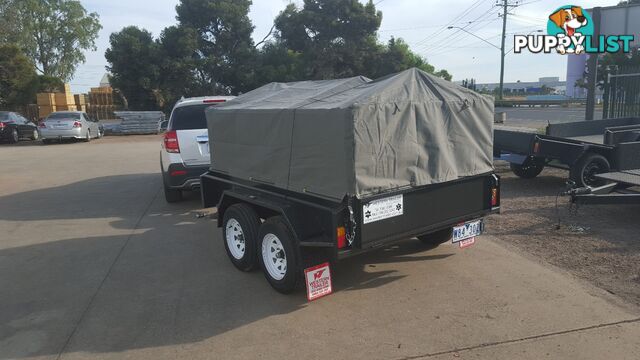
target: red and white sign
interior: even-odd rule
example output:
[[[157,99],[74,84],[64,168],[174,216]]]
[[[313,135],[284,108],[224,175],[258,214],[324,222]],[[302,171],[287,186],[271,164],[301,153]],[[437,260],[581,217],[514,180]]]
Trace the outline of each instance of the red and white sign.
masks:
[[[307,290],[307,297],[310,302],[314,300],[332,293],[332,284],[329,263],[324,263],[319,265],[308,268],[304,270]]]
[[[466,248],[472,246],[474,243],[475,245],[475,237],[472,237],[467,239],[459,241],[459,247],[462,248]]]

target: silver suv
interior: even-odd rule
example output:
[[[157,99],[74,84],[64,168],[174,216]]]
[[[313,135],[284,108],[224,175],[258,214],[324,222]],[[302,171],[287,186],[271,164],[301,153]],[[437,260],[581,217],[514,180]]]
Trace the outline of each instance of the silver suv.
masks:
[[[210,163],[207,124],[205,114],[205,109],[233,99],[231,96],[214,96],[210,97],[203,97],[182,99],[177,102],[172,111],[164,137],[162,145],[160,162],[163,180],[165,197],[167,202],[176,202],[182,199],[182,191],[199,189],[200,183],[200,175],[207,171]]]

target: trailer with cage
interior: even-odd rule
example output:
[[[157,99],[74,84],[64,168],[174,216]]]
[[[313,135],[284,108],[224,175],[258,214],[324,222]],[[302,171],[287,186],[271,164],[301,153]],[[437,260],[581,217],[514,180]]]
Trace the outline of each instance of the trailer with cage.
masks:
[[[336,80],[269,84],[207,111],[211,167],[201,178],[203,207],[217,207],[218,225],[222,230],[224,247],[231,262],[243,272],[261,267],[270,285],[283,294],[292,291],[302,282],[304,270],[342,259],[404,239],[415,237],[426,243],[435,244],[450,240],[457,242],[467,241],[483,233],[483,216],[500,211],[499,178],[493,171],[492,148],[493,105],[491,99],[420,71],[414,69],[375,81],[360,77]]]

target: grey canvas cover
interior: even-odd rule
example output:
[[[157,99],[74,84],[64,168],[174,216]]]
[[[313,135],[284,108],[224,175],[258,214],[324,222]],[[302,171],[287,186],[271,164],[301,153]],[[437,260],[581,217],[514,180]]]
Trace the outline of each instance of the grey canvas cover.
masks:
[[[362,77],[334,80],[268,84],[219,106],[207,109],[212,170],[298,192],[307,192],[340,201],[346,195],[355,195],[360,198],[386,191],[445,182],[492,171],[492,147],[493,103],[492,99],[415,68],[374,81]]]

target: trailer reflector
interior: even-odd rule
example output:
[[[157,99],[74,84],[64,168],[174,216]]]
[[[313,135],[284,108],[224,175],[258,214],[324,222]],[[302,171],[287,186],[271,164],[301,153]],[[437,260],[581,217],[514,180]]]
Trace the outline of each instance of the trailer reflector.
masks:
[[[346,231],[345,227],[338,227],[337,230],[337,247],[340,249],[347,247],[346,232]]]
[[[496,206],[498,202],[498,189],[496,188],[492,188],[491,202],[491,206]]]

